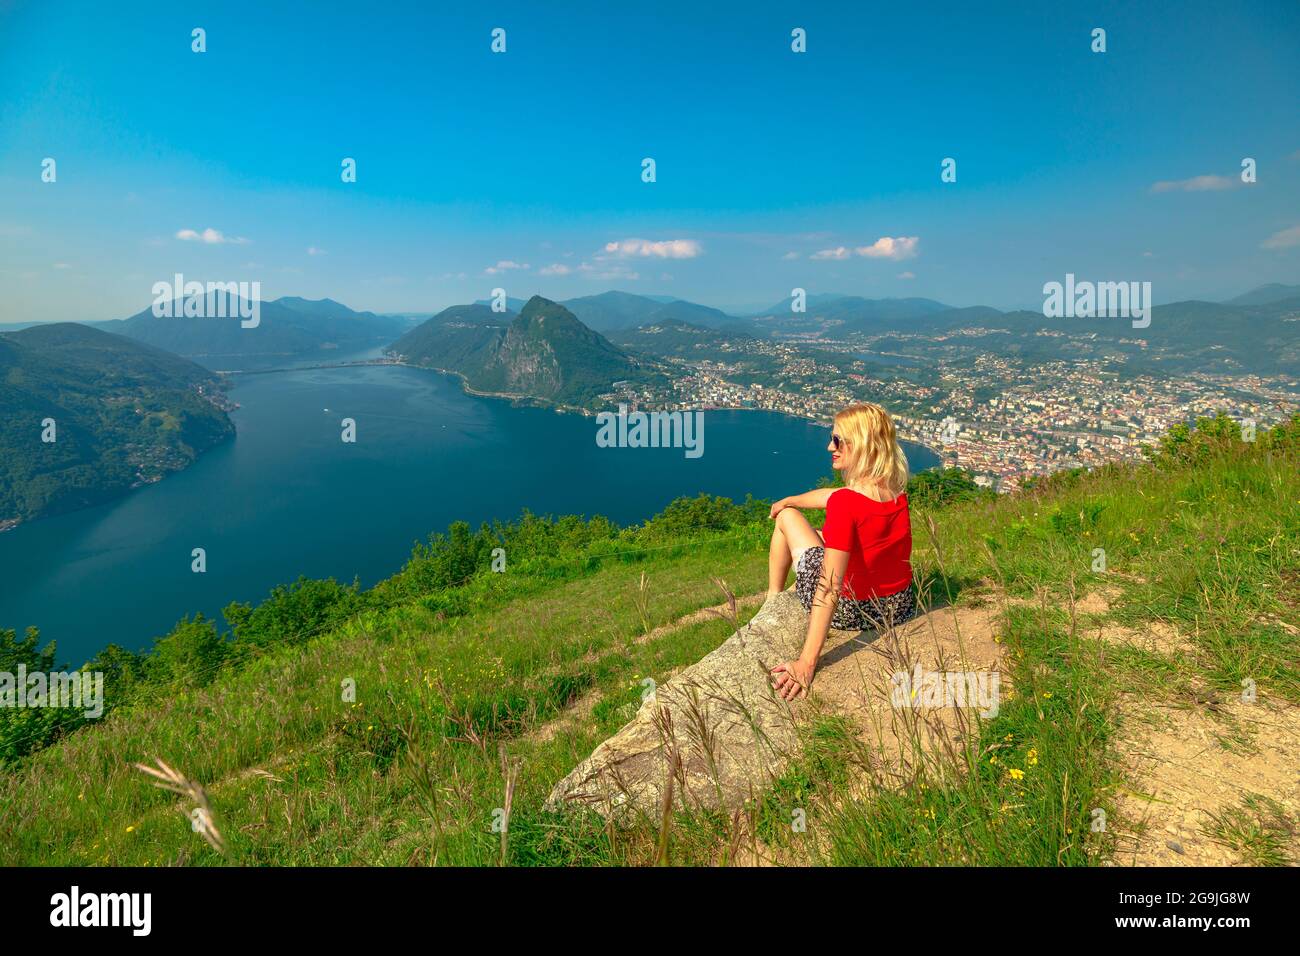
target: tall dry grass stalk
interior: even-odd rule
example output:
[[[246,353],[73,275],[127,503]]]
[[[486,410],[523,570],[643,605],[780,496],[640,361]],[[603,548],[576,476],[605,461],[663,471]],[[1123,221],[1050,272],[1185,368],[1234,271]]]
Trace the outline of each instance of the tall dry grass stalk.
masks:
[[[508,862],[508,848],[509,824],[518,777],[521,767],[521,761],[517,759],[512,759],[508,757],[506,746],[503,741],[499,747],[499,754],[501,765],[501,770],[505,785],[501,841],[500,866],[506,866]]]
[[[155,757],[156,768],[134,763],[135,768],[154,778],[154,786],[188,798],[197,806],[187,814],[183,808],[179,811],[191,821],[194,831],[199,833],[213,849],[225,857],[227,850],[225,841],[216,823],[204,788],[164,762],[161,758]]]
[[[674,787],[677,778],[682,771],[680,754],[675,747],[665,747],[665,782],[661,800],[658,841],[655,860],[655,866],[668,866],[671,827],[673,811]],[[667,714],[666,708],[662,713]]]
[[[637,593],[634,597],[634,602],[641,623],[643,635],[649,635],[652,630],[649,611],[649,585],[647,576],[643,570],[640,576]]]

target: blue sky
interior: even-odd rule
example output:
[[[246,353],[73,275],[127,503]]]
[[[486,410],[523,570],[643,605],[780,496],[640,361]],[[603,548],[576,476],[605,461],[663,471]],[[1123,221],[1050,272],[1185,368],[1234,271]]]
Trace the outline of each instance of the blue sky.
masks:
[[[1073,272],[1081,278],[1152,281],[1156,301],[1228,297],[1266,282],[1300,280],[1300,3],[957,4],[609,3],[432,4],[252,3],[0,3],[0,321],[119,318],[148,306],[152,284],[181,271],[187,279],[261,281],[264,295],[328,296],[373,311],[432,311],[504,288],[510,295],[561,298],[619,288],[732,308],[776,302],[796,287],[877,297],[921,295],[960,305],[1034,306],[1044,283]],[[1240,184],[1242,158],[1258,161],[1258,183]],[[1090,51],[1092,28],[1106,28],[1107,53]],[[340,181],[342,158],[356,158],[357,183]],[[191,52],[192,28],[207,30],[207,53]],[[642,158],[656,159],[657,183],[641,182]],[[489,50],[494,27],[506,29],[506,54]],[[807,30],[807,53],[791,52],[793,28]],[[956,159],[957,182],[941,183],[940,162]],[[56,159],[57,182],[41,182],[43,158]]]

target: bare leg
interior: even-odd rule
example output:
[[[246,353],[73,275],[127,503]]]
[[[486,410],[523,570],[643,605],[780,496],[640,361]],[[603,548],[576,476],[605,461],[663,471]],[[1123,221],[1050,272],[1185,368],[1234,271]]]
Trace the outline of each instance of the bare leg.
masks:
[[[768,596],[783,592],[793,561],[793,552],[800,549],[822,545],[821,538],[798,509],[788,507],[779,512],[774,522],[774,528],[769,551],[769,571]]]
[[[770,542],[769,555],[769,579],[767,589],[768,597],[783,591],[792,565],[792,555],[779,521],[774,521],[774,528]]]

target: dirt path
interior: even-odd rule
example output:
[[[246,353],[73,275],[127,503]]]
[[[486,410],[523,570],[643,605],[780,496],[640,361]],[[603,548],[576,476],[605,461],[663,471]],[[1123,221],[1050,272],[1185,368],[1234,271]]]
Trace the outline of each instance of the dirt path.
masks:
[[[1121,736],[1116,745],[1131,782],[1130,788],[1116,796],[1121,815],[1115,864],[1146,866],[1220,866],[1258,863],[1250,848],[1267,839],[1293,864],[1300,859],[1300,835],[1292,821],[1300,818],[1300,708],[1292,705],[1224,701],[1192,710],[1126,696],[1121,707]]]
[[[1241,865],[1261,862],[1260,846],[1272,847],[1274,863],[1300,860],[1300,707],[1283,701],[1247,703],[1208,695],[1189,708],[1162,696],[1123,693],[1112,716],[1118,728],[1114,750],[1127,784],[1117,793],[1107,823],[1116,839],[1115,865]],[[999,694],[1015,693],[1002,669],[1005,646],[997,641],[1006,605],[1037,606],[1039,602],[1008,598],[992,587],[950,606],[937,607],[896,629],[892,638],[831,630],[807,706],[795,708],[797,720],[830,713],[851,717],[872,753],[876,780],[885,782],[912,762],[945,751],[955,755],[976,730],[973,709],[948,706],[920,711],[895,707],[891,699],[900,672],[949,673],[999,674]],[[1116,646],[1129,646],[1177,660],[1197,654],[1196,642],[1169,623],[1155,620],[1134,628],[1109,621],[1112,605],[1123,598],[1120,587],[1096,588],[1073,602],[1081,637]],[[595,691],[528,736],[544,741],[588,718],[600,695]],[[727,611],[726,604],[695,611],[638,638],[639,643],[656,641],[678,629]],[[762,603],[763,593],[738,598],[741,608]],[[773,863],[765,847],[753,863]],[[1053,598],[1049,606],[1069,608]]]
[[[1283,700],[1246,702],[1223,695],[1200,693],[1191,704],[1125,692],[1114,715],[1119,731],[1114,747],[1129,785],[1116,794],[1117,819],[1108,820],[1117,841],[1114,865],[1161,866],[1218,866],[1261,863],[1258,847],[1272,846],[1275,861],[1300,861],[1300,743],[1300,707]],[[1167,621],[1153,620],[1136,629],[1105,620],[1121,592],[1114,588],[1094,592],[1076,607],[1085,615],[1080,632],[1112,645],[1129,646],[1176,661],[1194,660],[1199,650],[1194,640]]]

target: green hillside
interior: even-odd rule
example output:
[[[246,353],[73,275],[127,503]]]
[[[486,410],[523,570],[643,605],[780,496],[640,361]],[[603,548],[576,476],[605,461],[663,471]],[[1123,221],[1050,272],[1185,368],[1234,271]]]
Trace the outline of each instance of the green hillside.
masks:
[[[683,499],[641,527],[619,529],[601,518],[523,519],[474,531],[461,524],[417,547],[404,571],[370,591],[302,580],[255,607],[231,605],[224,638],[211,621],[184,621],[144,659],[115,650],[102,657],[114,706],[101,724],[71,728],[45,748],[18,756],[23,741],[50,729],[4,725],[9,766],[0,781],[0,864],[395,865],[928,864],[1090,865],[1127,861],[1131,847],[1210,847],[1233,863],[1297,863],[1300,810],[1291,797],[1296,753],[1267,736],[1300,712],[1300,416],[1248,444],[1226,417],[1171,431],[1151,463],[1056,475],[1011,498],[982,493],[958,472],[927,472],[913,479],[914,559],[926,605],[990,621],[1008,686],[998,715],[973,727],[966,746],[917,752],[891,771],[845,715],[819,709],[815,681],[802,760],[735,817],[693,811],[611,827],[587,813],[542,811],[549,788],[638,709],[646,677],[661,682],[714,648],[752,614],[763,585],[769,523],[765,503]],[[1149,818],[1170,806],[1162,780],[1140,777],[1131,755],[1179,742],[1138,719],[1149,709],[1198,724],[1196,759],[1205,770],[1249,758],[1254,771],[1211,780],[1205,817],[1177,841]],[[203,789],[178,800],[132,766],[157,757]],[[24,644],[10,634],[0,645],[0,665],[34,659],[36,638]],[[195,805],[207,808],[220,835],[207,842],[190,824]],[[497,546],[508,556],[503,573],[490,570]],[[1259,699],[1238,704],[1247,680]],[[510,806],[507,834],[492,825]]]
[[[141,483],[153,481],[192,462],[200,453],[235,433],[223,407],[221,385],[217,377],[189,361],[126,338],[72,323],[55,323],[0,335],[0,497],[0,524],[69,511],[108,500]],[[49,417],[56,422],[55,442],[42,442],[42,422]]]
[[[410,330],[390,346],[388,350],[414,363],[452,370],[481,367],[489,358],[501,337],[515,316],[514,312],[496,313],[486,304],[450,307]]]
[[[724,331],[697,325],[678,319],[664,318],[654,320],[636,328],[612,332],[609,337],[613,343],[629,351],[664,357],[669,356],[698,361],[704,359],[717,360],[735,357],[738,347],[753,338],[744,332]]]
[[[944,312],[929,318],[928,322],[947,322],[949,327],[972,325],[1008,330],[1012,334],[968,338],[968,345],[1024,358],[1049,360],[1080,356],[1078,335],[1095,334],[1098,352],[1124,356],[1130,371],[1203,372],[1222,374],[1289,374],[1300,366],[1300,300],[1243,305],[1232,305],[1191,300],[1154,307],[1148,328],[1132,328],[1130,320],[1110,318],[1070,319],[1046,319],[1041,313],[1021,311],[953,323]],[[1037,333],[1043,329],[1061,332],[1077,337],[1071,340],[1038,338]]]

